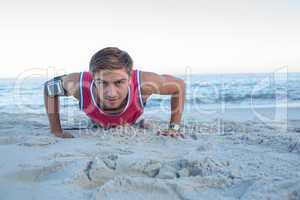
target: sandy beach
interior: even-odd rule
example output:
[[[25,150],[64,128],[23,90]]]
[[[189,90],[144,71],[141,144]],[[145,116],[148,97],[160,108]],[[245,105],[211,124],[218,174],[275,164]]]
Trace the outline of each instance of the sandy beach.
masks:
[[[255,121],[236,122],[232,121],[216,121],[186,124],[184,131],[186,135],[184,139],[178,139],[156,135],[157,128],[161,122],[152,121],[151,126],[148,130],[129,127],[108,130],[96,129],[71,131],[77,137],[73,139],[61,139],[53,136],[45,130],[31,130],[30,134],[17,130],[6,132],[2,130],[0,140],[0,174],[0,200],[29,199],[82,199],[86,200],[119,199],[171,199],[189,199],[193,200],[206,199],[240,199],[244,200],[257,199],[287,199],[291,200],[300,199],[300,133],[299,120],[290,120],[286,131]]]

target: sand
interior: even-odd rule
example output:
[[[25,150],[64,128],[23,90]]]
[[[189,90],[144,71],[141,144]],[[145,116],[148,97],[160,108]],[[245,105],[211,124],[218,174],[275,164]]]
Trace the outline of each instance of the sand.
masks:
[[[226,199],[231,200],[240,199],[244,200],[257,199],[286,199],[293,200],[300,199],[300,121],[289,121],[289,127],[285,130],[280,128],[281,124],[274,126],[269,126],[261,122],[248,121],[242,122],[227,121],[223,122],[216,121],[186,124],[184,131],[187,136],[183,139],[178,139],[156,135],[157,128],[161,122],[152,121],[151,126],[148,130],[131,127],[120,128],[106,131],[101,129],[71,131],[77,137],[73,139],[62,139],[54,137],[46,130],[34,130],[25,133],[19,129],[9,132],[1,131],[0,138],[0,200],[29,199],[67,199],[100,200],[119,199],[130,200],[141,199],[148,200],[152,199],[173,200]]]

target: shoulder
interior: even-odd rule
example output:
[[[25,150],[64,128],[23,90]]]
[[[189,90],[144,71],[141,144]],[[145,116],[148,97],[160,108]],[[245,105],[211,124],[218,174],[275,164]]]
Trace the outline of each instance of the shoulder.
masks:
[[[66,75],[65,77],[64,75],[63,81],[67,83],[72,82],[72,83],[79,82],[80,78],[80,74],[82,73],[76,72],[75,73],[71,73]]]
[[[77,72],[76,73],[72,73],[68,74],[62,78],[63,86],[66,91],[68,96],[74,96],[75,98],[79,97],[80,83],[80,74],[82,73]]]
[[[158,90],[162,81],[161,79],[162,79],[161,75],[158,74],[153,72],[144,71],[140,71],[141,92],[144,94],[152,94],[154,90]]]
[[[162,74],[162,75],[152,72],[141,71],[141,89],[142,93],[146,94],[150,94],[149,95],[154,93],[159,94],[172,94],[176,92],[181,88],[185,88],[184,81],[172,75],[166,74]]]
[[[140,71],[141,77],[141,81],[145,83],[152,83],[158,84],[167,83],[171,82],[182,81],[182,80],[172,75],[168,74],[160,74],[153,72],[144,71]]]
[[[156,81],[156,80],[160,79],[160,75],[156,73],[152,72],[144,71],[140,71],[141,81],[146,82]]]

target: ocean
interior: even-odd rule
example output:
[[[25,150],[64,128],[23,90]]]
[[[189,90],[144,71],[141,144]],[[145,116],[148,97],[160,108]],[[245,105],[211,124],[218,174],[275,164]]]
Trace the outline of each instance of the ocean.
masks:
[[[190,121],[208,121],[217,119],[224,120],[238,121],[259,120],[268,123],[276,121],[283,122],[300,119],[300,73],[274,74],[261,73],[259,74],[219,74],[178,76],[186,81],[186,94],[185,109],[183,115],[183,122]],[[12,128],[24,129],[24,131],[29,131],[33,129],[49,129],[49,127],[43,101],[43,83],[47,80],[44,78],[29,78],[27,79],[0,79],[0,126],[2,132]],[[83,112],[79,110],[78,101],[72,97],[61,97],[60,102],[62,126],[65,128],[86,127],[89,121]],[[145,119],[149,118],[160,121],[169,121],[170,113],[170,96],[152,95],[146,104],[144,115]]]

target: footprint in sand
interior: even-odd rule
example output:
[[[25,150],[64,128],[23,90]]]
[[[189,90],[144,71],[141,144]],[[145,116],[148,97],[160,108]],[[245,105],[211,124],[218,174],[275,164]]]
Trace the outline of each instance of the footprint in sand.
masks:
[[[29,137],[25,139],[26,140],[21,142],[17,145],[23,146],[32,147],[37,147],[37,146],[39,147],[46,146],[57,143],[58,140],[52,137]]]
[[[185,179],[159,179],[140,177],[136,177],[120,176],[114,178],[103,185],[96,190],[93,195],[93,200],[108,200],[112,199],[133,200],[141,200],[139,199],[148,200],[178,200],[189,199],[193,200],[204,199],[224,199],[224,196],[220,192],[222,188],[227,187],[232,184],[226,178],[222,177],[194,177],[189,180]],[[207,193],[207,188],[210,188],[210,193]]]
[[[107,200],[111,199],[134,200],[141,200],[139,199],[148,200],[153,200],[151,199],[160,200],[178,200],[182,199],[172,187],[162,181],[158,181],[154,179],[147,179],[139,177],[116,177],[98,189],[96,191],[93,196],[93,200]]]
[[[48,165],[42,166],[34,166],[30,165],[22,166],[22,169],[18,171],[14,172],[4,176],[10,179],[15,179],[20,181],[29,182],[39,182],[45,180],[46,180],[52,175],[56,173],[64,170],[66,166],[67,166],[71,163],[69,162],[56,162],[56,161]]]
[[[171,161],[147,160],[135,160],[129,156],[120,157],[116,155],[112,154],[102,158],[96,158],[88,162],[82,174],[77,181],[78,184],[84,187],[90,187],[101,186],[107,182],[115,177],[121,176],[134,177],[146,177],[158,179],[176,179],[186,177],[193,177],[198,176],[205,177],[213,175],[220,175],[228,177],[230,179],[240,177],[239,173],[229,169],[230,162],[219,162],[207,157],[201,160],[194,160],[180,159]]]
[[[114,154],[110,154],[105,157],[101,158],[97,157],[94,159],[90,161],[88,161],[86,166],[82,173],[78,175],[79,176],[75,178],[74,182],[80,185],[80,186],[89,188],[97,186],[102,185],[107,181],[111,179],[115,176],[119,174],[118,173],[116,169],[117,168],[117,164],[118,156]]]
[[[156,178],[167,179],[196,176],[209,176],[215,174],[220,174],[225,175],[231,178],[239,177],[239,174],[233,172],[228,169],[229,164],[228,160],[227,162],[218,162],[210,158],[207,157],[202,160],[196,160],[190,161],[186,159],[181,159],[164,163],[159,172]]]

